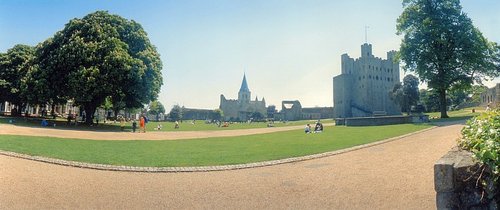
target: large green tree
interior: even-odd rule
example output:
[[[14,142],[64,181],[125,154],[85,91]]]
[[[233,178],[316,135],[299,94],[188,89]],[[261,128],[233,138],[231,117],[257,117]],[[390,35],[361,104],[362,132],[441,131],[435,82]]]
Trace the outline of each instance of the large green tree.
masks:
[[[439,94],[441,118],[447,118],[447,108],[446,95],[448,90],[453,87],[469,87],[475,82],[479,83],[486,77],[494,77],[500,75],[500,47],[495,43],[489,42],[477,28],[473,26],[471,19],[463,12],[459,0],[403,0],[404,11],[397,21],[397,35],[404,35],[400,48],[399,57],[403,62],[403,68],[416,73],[420,79],[428,84],[429,88],[435,89]]]
[[[66,97],[73,100],[78,105],[83,105],[87,118],[87,123],[91,123],[93,119],[93,114],[98,106],[102,105],[109,96],[114,105],[120,105],[130,108],[138,108],[156,99],[163,83],[161,74],[162,64],[159,54],[149,40],[146,33],[140,24],[132,20],[128,20],[116,15],[112,15],[104,11],[97,11],[86,16],[81,19],[75,18],[65,25],[64,29],[58,32],[51,38],[39,45],[38,53],[40,58],[41,77],[49,82],[49,88],[58,90],[50,98]]]
[[[36,67],[34,63],[35,57],[35,48],[30,46],[19,44],[10,49],[5,53],[0,54],[0,101],[8,101],[17,106],[20,112],[27,104],[29,95],[31,94],[27,89],[27,84],[28,78],[31,73]],[[14,114],[21,114],[19,112]]]

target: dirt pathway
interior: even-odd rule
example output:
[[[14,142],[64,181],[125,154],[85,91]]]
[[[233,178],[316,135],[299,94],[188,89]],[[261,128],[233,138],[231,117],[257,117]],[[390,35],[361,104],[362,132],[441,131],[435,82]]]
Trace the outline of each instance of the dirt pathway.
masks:
[[[184,209],[435,209],[435,193],[433,187],[433,164],[453,146],[462,126],[458,125],[437,128],[384,144],[329,157],[294,163],[267,167],[230,171],[186,173],[164,173],[156,174],[102,171],[61,166],[14,158],[0,155],[0,209]]]
[[[99,140],[167,140],[188,139],[214,137],[223,137],[260,134],[301,129],[305,126],[293,126],[249,129],[235,130],[222,130],[200,131],[186,131],[164,132],[130,133],[132,132],[113,132],[91,131],[66,130],[62,129],[29,127],[18,126],[6,124],[0,124],[0,134],[35,136],[43,136],[65,138],[73,138]],[[325,124],[325,126],[330,126],[334,124],[330,123],[329,124]]]

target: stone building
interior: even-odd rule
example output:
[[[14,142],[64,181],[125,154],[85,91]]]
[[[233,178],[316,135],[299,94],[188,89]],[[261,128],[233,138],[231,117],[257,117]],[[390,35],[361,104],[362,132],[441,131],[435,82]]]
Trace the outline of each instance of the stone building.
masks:
[[[302,119],[302,108],[301,103],[297,100],[293,100],[295,101],[282,101],[282,108],[280,113],[281,115],[281,120],[289,121],[293,121]]]
[[[219,108],[223,111],[225,120],[228,121],[245,121],[249,120],[252,113],[257,112],[261,113],[265,118],[267,110],[264,97],[260,102],[257,97],[252,102],[251,97],[251,93],[249,89],[247,84],[246,75],[244,75],[240,89],[238,93],[238,100],[230,99],[226,99],[222,93],[220,99],[220,106]]]
[[[491,108],[495,107],[500,106],[500,83],[497,83],[496,86],[488,89],[484,92],[481,95],[481,106],[485,107],[489,104]]]
[[[361,58],[354,59],[345,54],[341,55],[341,74],[333,78],[334,118],[355,117],[364,117],[378,115],[401,115],[399,107],[389,98],[389,92],[393,89],[394,85],[400,82],[399,69],[399,64],[393,61],[396,51],[387,52],[387,59],[383,59],[376,57],[372,54],[372,45],[366,43],[361,46]]]

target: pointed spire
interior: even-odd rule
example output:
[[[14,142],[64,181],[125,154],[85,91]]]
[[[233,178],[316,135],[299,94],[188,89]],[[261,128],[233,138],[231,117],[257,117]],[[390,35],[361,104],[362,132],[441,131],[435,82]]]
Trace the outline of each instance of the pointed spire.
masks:
[[[245,73],[243,79],[240,90],[238,91],[243,92],[250,92],[247,84],[246,78],[246,74]]]

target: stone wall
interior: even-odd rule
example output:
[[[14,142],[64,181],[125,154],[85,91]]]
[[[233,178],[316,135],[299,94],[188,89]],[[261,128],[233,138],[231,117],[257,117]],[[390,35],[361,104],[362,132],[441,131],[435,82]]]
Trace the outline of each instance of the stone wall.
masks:
[[[430,121],[428,115],[416,115],[404,116],[391,116],[369,117],[347,118],[336,118],[335,121],[336,125],[357,126],[366,126],[387,125],[395,124],[414,123],[422,123]]]
[[[435,163],[434,168],[434,180],[436,195],[436,201],[437,209],[441,210],[454,209],[477,209],[492,210],[500,208],[494,201],[489,201],[485,199],[481,202],[482,194],[482,190],[476,186],[477,179],[479,178],[479,164],[472,158],[472,153],[454,148]]]

